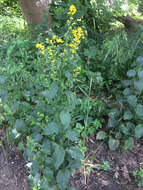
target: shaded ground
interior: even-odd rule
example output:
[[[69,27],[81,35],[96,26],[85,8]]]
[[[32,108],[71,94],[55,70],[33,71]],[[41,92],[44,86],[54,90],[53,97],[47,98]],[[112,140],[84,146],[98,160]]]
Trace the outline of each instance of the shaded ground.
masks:
[[[70,184],[78,190],[143,190],[143,187],[138,188],[133,177],[133,171],[143,167],[143,145],[140,140],[140,142],[136,142],[133,150],[123,151],[110,151],[107,146],[107,145],[93,139],[88,142],[88,150],[91,150],[87,154],[86,160],[83,167],[79,172],[78,170],[72,178],[71,176]],[[27,176],[29,175],[27,170],[25,166],[27,164],[23,158],[22,153],[20,153],[15,149],[11,150],[7,148],[5,150],[7,154],[6,158],[0,147],[0,190],[31,190],[27,183]],[[104,161],[108,161],[110,168],[106,171],[97,169],[97,166],[101,165]]]
[[[135,182],[133,175],[133,171],[143,167],[143,145],[140,140],[140,142],[136,142],[135,145],[134,149],[125,151],[110,151],[106,144],[101,144],[101,142],[93,140],[89,141],[91,142],[88,142],[89,153],[87,154],[87,158],[85,162],[85,166],[72,177],[70,184],[74,187],[75,187],[79,190],[143,190],[143,186],[139,188]],[[97,169],[97,166],[101,165],[104,161],[108,161],[110,167],[111,168],[106,171]]]
[[[3,153],[1,147],[0,150],[0,190],[31,190],[27,183],[27,177],[28,173],[25,166],[26,163],[23,158],[22,154],[18,152],[15,150],[11,150],[5,149],[5,154]],[[6,154],[8,155],[5,155]]]

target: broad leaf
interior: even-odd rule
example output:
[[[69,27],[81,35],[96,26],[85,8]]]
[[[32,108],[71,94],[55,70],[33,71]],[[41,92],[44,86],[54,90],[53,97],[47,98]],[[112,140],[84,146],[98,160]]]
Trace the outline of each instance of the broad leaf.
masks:
[[[57,170],[64,161],[65,156],[65,152],[63,148],[57,145],[56,147],[53,155],[54,165],[56,169]]]
[[[130,77],[134,77],[136,75],[136,71],[134,70],[130,70],[127,72],[127,76]]]
[[[68,130],[66,133],[66,136],[69,140],[74,141],[78,141],[79,135],[79,133],[72,130]]]
[[[60,115],[60,119],[66,130],[69,126],[71,121],[71,117],[70,113],[63,110],[64,111],[61,111]]]
[[[137,101],[137,97],[135,95],[131,95],[127,97],[127,100],[130,105],[134,107],[135,105],[136,107]]]
[[[124,116],[123,114],[123,119],[126,120],[131,120],[132,118],[133,117],[131,112],[129,111],[125,111]]]
[[[143,77],[143,70],[139,70],[138,72],[138,76],[141,80]]]
[[[15,123],[16,130],[19,132],[21,132],[25,130],[24,127],[25,129],[25,122],[21,119],[17,119]]]
[[[67,188],[68,182],[70,177],[70,173],[68,169],[62,169],[64,170],[59,170],[57,175],[56,178],[58,186],[60,190],[66,190]]]
[[[58,86],[55,82],[55,84],[53,84],[51,88],[49,89],[51,90],[42,91],[41,94],[43,96],[50,99],[53,99],[56,95],[58,91]]]
[[[44,129],[44,135],[49,136],[53,135],[54,134],[58,134],[59,130],[60,132],[60,126],[56,124],[58,123],[53,122],[50,122]]]
[[[107,135],[106,132],[102,131],[99,131],[96,136],[96,140],[101,140],[105,139]]]
[[[143,105],[139,104],[138,104],[135,109],[137,116],[141,118],[139,119],[143,119]]]
[[[72,147],[68,150],[68,151],[72,158],[80,160],[83,159],[83,155],[79,147],[78,146],[74,146]]]
[[[143,89],[143,78],[142,80],[136,81],[134,84],[135,87],[140,93]]]
[[[132,137],[128,138],[127,141],[126,139],[123,147],[125,150],[132,149],[134,146],[134,141]]]
[[[138,139],[142,137],[143,135],[143,125],[141,124],[140,124],[136,126],[135,131],[135,137]]]
[[[0,85],[4,84],[5,82],[5,77],[4,76],[0,76]]]
[[[73,169],[71,170],[76,169],[77,169],[81,167],[81,162],[82,161],[73,159],[69,161],[68,168]]]
[[[131,89],[127,88],[123,91],[123,95],[126,96],[131,95],[132,92]]]
[[[108,143],[110,150],[116,150],[118,148],[119,144],[119,140],[117,140],[112,138],[110,139],[109,139]]]

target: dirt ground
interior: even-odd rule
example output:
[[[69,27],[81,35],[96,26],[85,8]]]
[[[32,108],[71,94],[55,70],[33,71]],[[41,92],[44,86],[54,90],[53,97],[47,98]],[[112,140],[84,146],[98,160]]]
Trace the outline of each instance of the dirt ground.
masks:
[[[143,187],[139,188],[136,183],[133,176],[133,171],[143,167],[143,145],[141,141],[135,143],[134,149],[125,151],[110,151],[107,146],[107,145],[93,139],[88,141],[88,152],[83,167],[72,176],[70,181],[70,185],[78,190],[143,190]],[[27,182],[27,178],[29,174],[26,168],[26,162],[23,157],[21,152],[20,154],[16,149],[5,148],[5,152],[7,155],[7,157],[4,153],[0,147],[0,190],[31,190]],[[104,161],[108,161],[110,168],[106,171],[97,169],[97,166],[101,165]]]

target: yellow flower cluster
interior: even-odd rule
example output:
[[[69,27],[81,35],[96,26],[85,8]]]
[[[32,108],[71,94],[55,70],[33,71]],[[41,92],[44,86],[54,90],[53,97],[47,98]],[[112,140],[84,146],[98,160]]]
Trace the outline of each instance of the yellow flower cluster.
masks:
[[[68,15],[69,14],[70,15],[74,15],[77,11],[76,7],[73,5],[71,5],[69,9]]]
[[[43,46],[41,43],[37,43],[36,45],[36,49],[37,48],[41,50],[41,54],[43,54],[44,56],[45,50],[44,44]]]
[[[73,29],[72,32],[73,36],[73,40],[69,45],[67,42],[66,46],[70,47],[70,51],[73,53],[75,53],[76,49],[78,49],[79,44],[81,43],[81,39],[84,39],[84,35],[83,31],[81,27],[76,28],[78,29]]]

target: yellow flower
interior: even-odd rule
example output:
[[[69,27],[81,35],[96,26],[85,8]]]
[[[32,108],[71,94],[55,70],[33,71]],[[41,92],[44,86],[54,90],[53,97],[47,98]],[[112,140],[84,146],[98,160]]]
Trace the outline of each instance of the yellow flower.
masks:
[[[64,49],[64,53],[68,52],[66,51],[68,50]]]
[[[41,50],[41,54],[44,55],[45,53],[44,49],[42,52]]]
[[[75,53],[75,49],[71,49],[69,50],[73,53]]]
[[[54,40],[58,37],[55,35],[53,35],[52,38]]]
[[[70,15],[74,15],[77,11],[76,7],[73,5],[71,5],[69,9],[68,15],[69,14]]]
[[[60,38],[58,38],[56,39],[57,43],[64,43],[64,41]]]
[[[46,43],[49,43],[49,38],[46,38]]]

